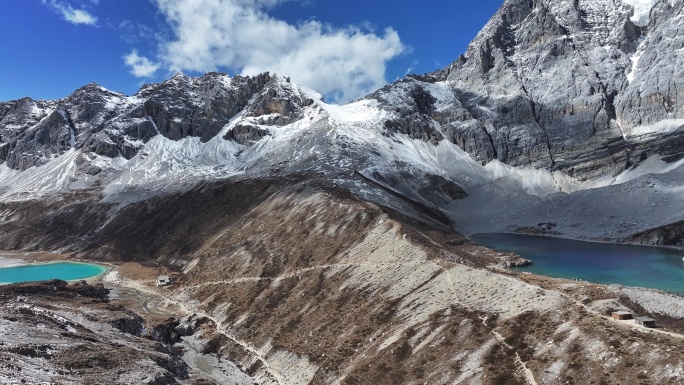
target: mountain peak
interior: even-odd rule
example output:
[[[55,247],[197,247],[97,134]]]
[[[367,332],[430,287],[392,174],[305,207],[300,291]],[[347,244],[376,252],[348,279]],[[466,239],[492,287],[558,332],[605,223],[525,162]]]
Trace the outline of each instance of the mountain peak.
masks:
[[[74,93],[85,92],[91,93],[93,92],[97,93],[116,94],[120,94],[120,93],[112,91],[106,88],[95,82],[91,82],[77,89]]]
[[[189,77],[182,72],[178,71],[169,79],[172,81],[176,81],[188,79]]]

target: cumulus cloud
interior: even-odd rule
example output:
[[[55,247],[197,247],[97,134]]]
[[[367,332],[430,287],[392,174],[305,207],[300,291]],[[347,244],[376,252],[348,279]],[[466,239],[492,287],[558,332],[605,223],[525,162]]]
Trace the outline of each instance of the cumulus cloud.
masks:
[[[90,13],[82,9],[74,9],[69,3],[56,0],[42,0],[43,4],[47,6],[62,16],[67,21],[75,25],[84,24],[93,26],[97,24],[98,19]]]
[[[226,69],[248,75],[269,71],[289,76],[296,82],[341,101],[346,101],[362,96],[386,83],[385,75],[387,62],[404,51],[404,46],[397,32],[389,28],[378,34],[365,27],[351,26],[336,28],[311,19],[294,25],[272,17],[268,12],[271,7],[288,0],[154,0],[158,8],[170,24],[175,36],[161,45],[160,59],[170,71],[208,71]]]
[[[153,62],[147,58],[138,54],[137,50],[134,50],[128,54],[123,56],[124,63],[129,66],[133,75],[137,77],[151,77],[160,68],[159,64]]]

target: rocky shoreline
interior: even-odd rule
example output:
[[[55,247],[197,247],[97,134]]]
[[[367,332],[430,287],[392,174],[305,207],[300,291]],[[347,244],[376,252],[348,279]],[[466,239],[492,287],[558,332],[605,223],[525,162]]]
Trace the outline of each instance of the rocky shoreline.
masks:
[[[3,255],[0,255],[0,268],[12,267],[14,266],[23,265],[27,263],[24,259],[19,258],[16,254],[17,253],[3,253]]]
[[[517,268],[529,266],[533,264],[532,260],[525,259],[521,257],[516,257],[518,258],[512,258],[508,260],[503,262],[502,265],[507,268]]]

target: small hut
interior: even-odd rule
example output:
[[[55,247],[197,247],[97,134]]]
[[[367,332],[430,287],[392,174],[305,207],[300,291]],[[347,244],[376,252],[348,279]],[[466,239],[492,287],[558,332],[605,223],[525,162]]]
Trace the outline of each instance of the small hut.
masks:
[[[616,311],[612,313],[612,318],[616,320],[628,320],[633,318],[633,317],[632,313],[625,311]]]
[[[168,276],[160,276],[157,278],[156,285],[159,286],[166,286],[170,284],[170,277]]]
[[[636,317],[635,319],[637,324],[641,325],[648,328],[653,328],[657,325],[655,325],[656,320],[652,318],[643,316],[645,317]]]

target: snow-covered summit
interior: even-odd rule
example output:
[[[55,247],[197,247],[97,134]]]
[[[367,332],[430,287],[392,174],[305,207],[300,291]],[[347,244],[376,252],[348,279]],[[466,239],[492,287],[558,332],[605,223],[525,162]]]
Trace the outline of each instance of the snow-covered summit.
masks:
[[[27,99],[3,103],[0,107],[0,132],[5,150],[0,158],[9,168],[22,170],[45,163],[54,157],[73,149],[113,158],[119,156],[129,159],[136,155],[144,143],[158,134],[173,140],[189,137],[198,137],[205,142],[217,135],[236,115],[244,113],[252,117],[270,115],[269,124],[278,125],[298,119],[303,105],[312,103],[304,94],[286,85],[286,78],[264,74],[254,77],[230,77],[220,73],[210,73],[194,79],[181,74],[161,83],[145,85],[133,96],[112,92],[94,83],[84,86],[62,100],[39,102]]]

